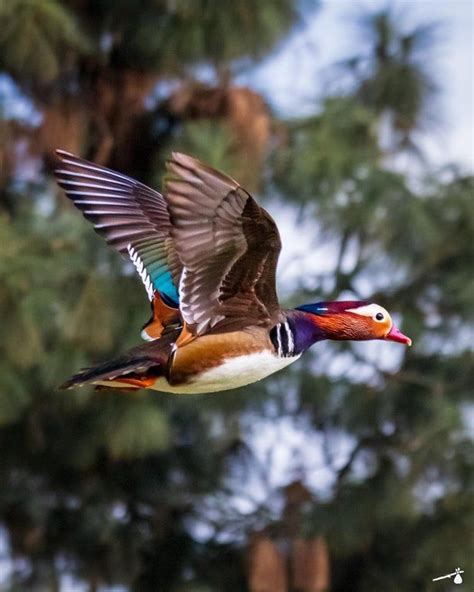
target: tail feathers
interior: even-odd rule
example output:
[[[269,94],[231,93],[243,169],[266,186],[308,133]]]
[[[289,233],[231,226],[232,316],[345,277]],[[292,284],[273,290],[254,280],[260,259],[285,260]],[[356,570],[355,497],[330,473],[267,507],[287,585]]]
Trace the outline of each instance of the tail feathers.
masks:
[[[143,356],[145,357],[132,359],[123,357],[94,367],[83,369],[61,385],[59,388],[64,389],[69,389],[87,384],[95,383],[103,381],[115,381],[119,382],[122,376],[126,385],[132,379],[138,379],[137,383],[141,378],[145,378],[151,374],[155,377],[163,375],[163,368],[155,356],[154,358]]]

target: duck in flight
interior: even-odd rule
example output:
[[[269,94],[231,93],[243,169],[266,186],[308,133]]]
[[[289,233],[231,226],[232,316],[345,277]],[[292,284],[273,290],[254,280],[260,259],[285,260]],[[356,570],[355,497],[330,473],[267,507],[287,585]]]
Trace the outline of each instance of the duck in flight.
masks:
[[[142,336],[147,342],[104,364],[83,370],[64,383],[63,389],[91,383],[100,388],[149,389],[174,393],[205,393],[231,389],[258,381],[294,362],[313,344],[322,340],[386,340],[411,345],[411,340],[396,328],[386,310],[377,304],[361,301],[318,302],[287,310],[280,308],[275,285],[277,263],[281,247],[278,229],[272,218],[237,181],[191,157],[180,153],[173,153],[168,163],[163,195],[124,175],[58,149],[59,166],[55,172],[59,185],[108,243],[132,261],[143,282],[152,306],[152,317],[142,330]]]

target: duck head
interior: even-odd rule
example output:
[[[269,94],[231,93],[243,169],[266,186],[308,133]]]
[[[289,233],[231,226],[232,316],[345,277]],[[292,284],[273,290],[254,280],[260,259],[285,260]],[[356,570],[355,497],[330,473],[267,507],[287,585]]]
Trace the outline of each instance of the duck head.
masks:
[[[296,310],[305,316],[301,320],[301,327],[304,331],[303,325],[306,324],[306,331],[308,338],[312,337],[312,342],[324,339],[343,340],[385,340],[397,342],[410,346],[412,342],[410,338],[401,333],[394,324],[387,310],[380,305],[363,301],[338,301],[334,302],[322,302],[300,306]]]

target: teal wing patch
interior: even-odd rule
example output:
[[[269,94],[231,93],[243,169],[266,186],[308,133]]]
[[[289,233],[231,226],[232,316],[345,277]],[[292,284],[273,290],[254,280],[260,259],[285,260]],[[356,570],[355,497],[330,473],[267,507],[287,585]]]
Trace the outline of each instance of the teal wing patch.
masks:
[[[85,218],[92,222],[96,231],[105,238],[108,243],[133,262],[145,286],[148,296],[152,301],[154,289],[159,291],[171,304],[177,306],[179,299],[177,287],[182,267],[174,250],[170,236],[171,225],[166,202],[160,193],[124,175],[82,159],[59,149],[57,153],[61,165],[55,172],[58,183],[64,190],[67,196],[82,212]]]
[[[129,243],[128,248],[129,256],[144,284],[150,301],[153,300],[155,290],[166,297],[173,304],[178,306],[179,300],[179,295],[168,267],[166,251],[164,247],[153,242],[144,240],[133,246]]]

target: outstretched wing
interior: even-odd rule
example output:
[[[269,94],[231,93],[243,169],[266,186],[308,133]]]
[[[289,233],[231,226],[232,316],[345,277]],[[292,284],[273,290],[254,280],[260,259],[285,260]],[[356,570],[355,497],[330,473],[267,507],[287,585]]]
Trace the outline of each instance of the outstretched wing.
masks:
[[[234,180],[188,156],[176,153],[168,164],[169,175],[165,196],[126,176],[58,150],[61,165],[55,172],[59,184],[74,203],[93,224],[97,232],[121,253],[130,257],[141,276],[151,301],[156,290],[174,305],[180,304],[180,310],[191,334],[198,335],[211,331],[217,332],[233,330],[254,324],[269,325],[274,323],[280,313],[275,285],[276,267],[281,245],[278,229],[269,214]]]
[[[281,245],[278,229],[270,215],[234,180],[190,157],[179,153],[173,153],[172,158],[167,164],[169,175],[165,184],[165,195],[170,216],[173,246],[183,266],[179,287],[180,306],[181,312],[190,332],[195,335],[211,332],[235,330],[250,325],[270,325],[279,317],[279,307],[275,284],[276,268]]]
[[[61,150],[56,150],[62,166],[55,171],[58,183],[87,219],[92,222],[97,232],[105,237],[108,243],[124,255],[130,257],[145,284],[149,298],[153,301],[154,291],[158,291],[174,304],[178,304],[178,285],[182,267],[173,248],[170,236],[171,225],[166,202],[161,194],[128,177],[87,161]]]

